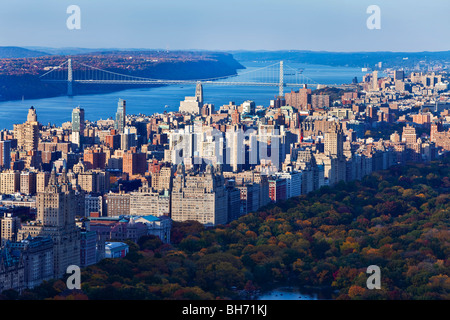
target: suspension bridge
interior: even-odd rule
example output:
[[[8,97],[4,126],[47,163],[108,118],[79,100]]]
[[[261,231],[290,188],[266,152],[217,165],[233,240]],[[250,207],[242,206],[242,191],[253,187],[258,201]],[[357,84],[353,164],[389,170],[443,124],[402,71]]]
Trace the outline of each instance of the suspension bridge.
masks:
[[[49,70],[40,76],[41,81],[50,82],[67,82],[67,95],[73,96],[73,86],[75,83],[90,84],[155,85],[183,85],[200,83],[204,85],[247,86],[255,86],[278,87],[278,91],[279,96],[283,96],[284,87],[300,88],[306,85],[316,87],[320,85],[313,80],[303,75],[302,70],[285,65],[283,61],[278,62],[264,67],[256,68],[239,73],[235,75],[203,79],[176,80],[172,79],[158,79],[134,76],[106,70],[79,62],[75,63],[71,58],[55,67],[48,67]],[[340,87],[337,85],[326,85],[331,86]]]

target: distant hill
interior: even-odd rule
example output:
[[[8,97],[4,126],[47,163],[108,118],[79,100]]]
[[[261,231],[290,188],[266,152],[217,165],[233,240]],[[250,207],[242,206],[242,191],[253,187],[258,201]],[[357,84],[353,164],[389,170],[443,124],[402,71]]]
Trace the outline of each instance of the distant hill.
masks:
[[[53,55],[74,55],[94,53],[103,52],[115,52],[138,51],[167,51],[167,50],[155,48],[152,49],[148,48],[94,48],[72,47],[66,47],[56,48],[52,47],[32,46],[25,46],[24,48],[35,51],[39,51],[47,53]],[[187,50],[194,52],[197,50]],[[205,50],[198,50],[201,51],[207,51]]]
[[[23,48],[25,48],[29,50],[36,51],[44,52],[48,54],[55,55],[72,55],[85,54],[93,52],[101,51],[104,49],[96,48],[98,49],[90,48],[66,47],[60,48],[47,47],[33,46],[27,46]]]
[[[44,52],[26,49],[21,47],[7,46],[3,46],[5,47],[0,47],[0,59],[9,58],[30,58],[35,57],[46,56],[50,54]]]

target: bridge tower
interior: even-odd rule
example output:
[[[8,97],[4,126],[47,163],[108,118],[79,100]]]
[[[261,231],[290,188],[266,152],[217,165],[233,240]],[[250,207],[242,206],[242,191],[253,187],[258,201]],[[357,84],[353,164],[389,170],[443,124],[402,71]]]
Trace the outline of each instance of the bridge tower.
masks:
[[[70,59],[68,59],[68,76],[67,83],[68,85],[67,90],[67,94],[68,96],[72,96],[73,94],[73,75],[72,64],[72,60]]]
[[[283,96],[284,78],[284,74],[283,61],[280,61],[280,66],[279,83],[279,97],[281,97]]]

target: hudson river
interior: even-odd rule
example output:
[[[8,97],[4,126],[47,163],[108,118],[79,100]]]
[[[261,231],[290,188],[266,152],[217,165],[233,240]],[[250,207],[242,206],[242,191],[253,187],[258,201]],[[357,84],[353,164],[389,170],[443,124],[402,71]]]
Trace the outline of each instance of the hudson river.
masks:
[[[26,121],[27,111],[32,105],[36,108],[39,122],[43,124],[53,123],[58,126],[67,121],[71,121],[71,113],[74,107],[80,106],[85,109],[86,119],[92,121],[103,119],[114,118],[117,106],[118,99],[121,98],[127,101],[127,114],[150,114],[167,111],[178,111],[179,103],[187,96],[193,96],[195,92],[195,85],[171,85],[162,87],[131,89],[112,93],[85,95],[70,97],[65,96],[40,99],[0,102],[0,128],[12,129],[14,123],[22,123]],[[258,105],[268,106],[270,101],[278,94],[278,87],[263,87],[208,85],[203,86],[205,103],[211,103],[215,105],[216,110],[221,106],[232,101],[239,105],[246,100],[253,100]],[[360,81],[366,72],[362,72],[360,68],[334,67],[319,65],[302,64],[285,62],[285,64],[297,70],[303,69],[303,75],[321,84],[339,84],[350,83],[355,76]],[[276,63],[276,61],[258,62],[240,61],[247,69],[239,70],[237,78],[244,73]],[[298,88],[284,87],[285,92]],[[292,72],[289,68],[285,68],[285,73]]]

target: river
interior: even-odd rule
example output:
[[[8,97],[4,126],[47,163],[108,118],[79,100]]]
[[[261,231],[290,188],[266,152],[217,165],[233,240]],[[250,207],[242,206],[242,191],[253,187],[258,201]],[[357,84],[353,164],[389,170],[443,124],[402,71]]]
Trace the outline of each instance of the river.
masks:
[[[178,111],[179,103],[187,96],[193,96],[195,92],[195,85],[170,85],[161,87],[132,89],[110,93],[83,95],[70,97],[64,96],[48,98],[0,102],[0,128],[12,129],[14,123],[22,123],[26,121],[27,111],[32,105],[36,108],[39,122],[43,124],[51,123],[58,126],[67,121],[71,121],[71,113],[74,108],[79,106],[85,109],[85,119],[92,121],[113,118],[116,111],[118,98],[122,98],[127,101],[127,114],[150,114],[167,111]],[[278,94],[278,87],[263,87],[204,85],[204,102],[214,104],[217,109],[221,106],[232,101],[239,105],[246,100],[253,100],[258,105],[267,106],[272,99]],[[360,68],[336,67],[285,62],[285,64],[295,69],[303,69],[303,75],[321,84],[337,84],[350,83],[355,76],[361,81],[364,74]],[[247,68],[238,71],[238,78],[250,71],[275,63],[274,61],[261,62],[247,61],[238,61]],[[285,88],[285,92],[290,90],[299,88]]]

